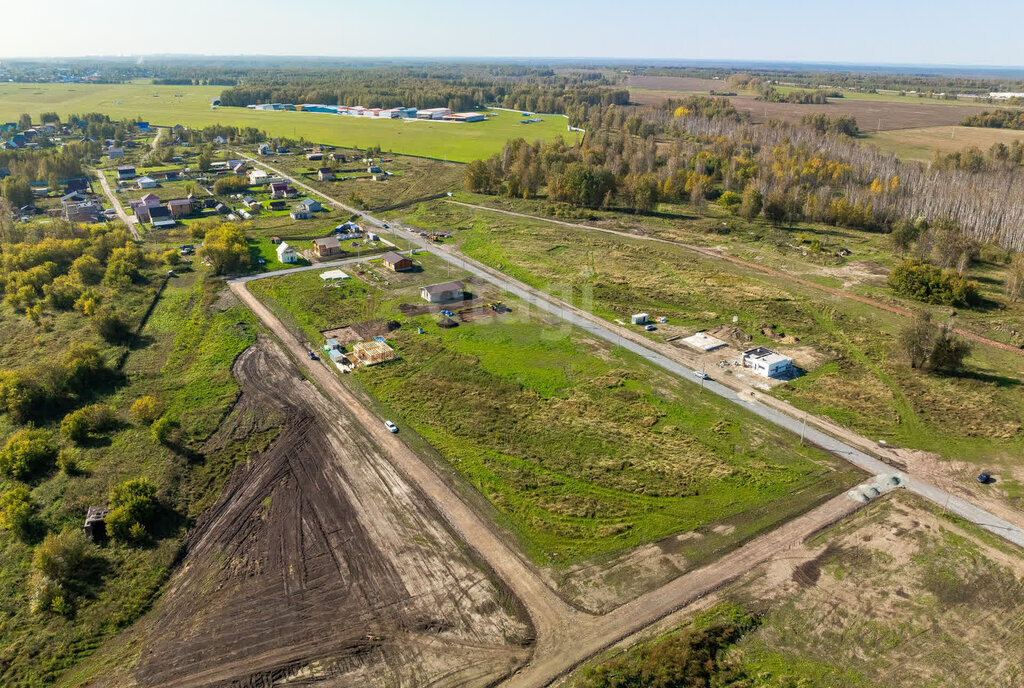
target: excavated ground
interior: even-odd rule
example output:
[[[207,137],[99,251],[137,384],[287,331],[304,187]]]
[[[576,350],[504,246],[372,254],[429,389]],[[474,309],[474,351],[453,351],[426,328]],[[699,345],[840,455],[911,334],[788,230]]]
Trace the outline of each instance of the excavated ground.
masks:
[[[147,623],[143,653],[132,674],[138,686],[227,686],[250,688],[278,685],[359,686],[489,686],[530,658],[533,631],[517,603],[473,557],[421,495],[398,473],[352,417],[329,401],[303,377],[275,343],[263,338],[237,360],[234,371],[251,403],[286,417],[285,429],[271,449],[237,469],[217,504],[205,513],[187,543],[187,555]]]

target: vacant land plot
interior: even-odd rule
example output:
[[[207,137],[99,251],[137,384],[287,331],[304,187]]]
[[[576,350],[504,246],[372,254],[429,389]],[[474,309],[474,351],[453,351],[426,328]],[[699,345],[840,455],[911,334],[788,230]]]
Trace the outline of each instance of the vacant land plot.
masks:
[[[917,500],[901,494],[870,506],[865,514],[857,515],[822,534],[784,560],[765,565],[722,594],[726,601],[696,616],[693,624],[584,670],[568,683],[576,688],[614,685],[600,681],[609,670],[620,676],[636,675],[642,666],[682,667],[686,658],[696,663],[702,638],[726,639],[719,647],[711,644],[713,659],[701,665],[716,677],[745,685],[756,677],[758,685],[909,688],[965,685],[996,688],[1019,685],[1024,671],[1024,634],[1018,621],[1024,606],[1024,557],[988,535],[937,514]]]
[[[114,118],[137,117],[159,126],[181,125],[197,128],[215,124],[256,127],[275,137],[302,138],[327,144],[364,148],[378,145],[384,150],[459,162],[467,162],[497,153],[510,137],[550,140],[566,135],[566,118],[554,115],[544,116],[543,121],[524,125],[516,112],[496,111],[497,116],[478,123],[458,123],[371,119],[300,112],[255,111],[244,108],[211,108],[211,100],[219,96],[223,88],[206,86],[157,86],[150,84],[91,85],[85,84],[26,84],[0,83],[0,119],[14,122],[23,111],[37,117],[40,112],[56,110],[62,116],[73,113],[102,112]]]
[[[269,410],[286,418],[284,431],[271,450],[253,457],[233,475],[222,498],[201,519],[188,541],[188,553],[159,606],[121,644],[146,647],[142,655],[118,668],[140,686],[266,685],[286,677],[301,677],[325,686],[386,685],[487,686],[528,658],[532,631],[505,593],[493,583],[433,511],[394,470],[355,420],[324,399],[275,345],[264,339],[239,358],[234,369],[245,391],[238,407]]]
[[[615,553],[682,531],[701,529],[708,537],[677,544],[681,558],[697,560],[806,509],[855,479],[849,470],[712,397],[694,402],[691,385],[651,368],[627,352],[609,347],[575,330],[556,327],[529,316],[518,302],[506,300],[512,312],[441,329],[436,314],[404,316],[400,304],[418,302],[418,286],[395,283],[383,290],[374,284],[315,289],[305,277],[288,276],[251,283],[252,290],[288,322],[297,323],[310,338],[327,322],[318,303],[332,301],[336,326],[371,316],[398,321],[402,326],[387,336],[401,360],[358,370],[348,380],[368,391],[399,424],[413,429],[487,499],[533,559],[544,564],[567,565],[595,555]],[[411,280],[440,281],[448,276],[430,270]],[[485,300],[501,297],[473,284],[471,288]],[[728,522],[728,526],[712,532],[713,524]]]
[[[914,128],[888,132],[872,132],[866,137],[869,143],[884,151],[893,153],[905,160],[919,160],[925,162],[931,161],[935,153],[953,153],[973,146],[985,151],[997,142],[1008,145],[1015,141],[1024,139],[1024,132],[1004,129],[952,126]]]

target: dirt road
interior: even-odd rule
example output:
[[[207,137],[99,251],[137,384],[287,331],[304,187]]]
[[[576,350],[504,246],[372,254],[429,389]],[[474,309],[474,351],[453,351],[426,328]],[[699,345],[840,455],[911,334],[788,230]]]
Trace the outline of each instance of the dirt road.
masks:
[[[126,213],[121,204],[112,191],[106,177],[101,170],[93,170],[97,175],[99,179],[105,195],[115,210],[118,216],[126,225],[131,233],[134,240],[139,241],[141,240],[136,224],[130,216]]]
[[[138,687],[193,688],[212,685],[265,686],[288,677],[304,676],[322,686],[486,686],[507,675],[530,657],[532,630],[525,618],[509,612],[503,591],[470,556],[439,515],[392,466],[385,450],[360,420],[332,403],[301,375],[276,343],[265,337],[238,358],[233,371],[245,391],[231,417],[246,425],[253,414],[279,413],[286,418],[284,430],[270,449],[235,470],[218,503],[206,512],[186,542],[187,554],[148,623],[144,653],[132,675]]]

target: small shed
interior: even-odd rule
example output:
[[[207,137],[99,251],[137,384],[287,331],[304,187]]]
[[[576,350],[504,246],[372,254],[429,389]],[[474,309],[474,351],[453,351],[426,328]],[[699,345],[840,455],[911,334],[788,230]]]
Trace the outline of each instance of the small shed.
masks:
[[[434,303],[464,298],[464,286],[462,282],[457,281],[448,282],[425,286],[421,290],[421,298],[429,302]]]
[[[649,319],[648,313],[639,313],[631,316],[631,324],[637,324],[641,325],[647,323]]]
[[[83,529],[85,534],[89,539],[94,540],[102,539],[106,537],[106,525],[105,520],[112,510],[108,508],[100,506],[92,506],[88,507]]]

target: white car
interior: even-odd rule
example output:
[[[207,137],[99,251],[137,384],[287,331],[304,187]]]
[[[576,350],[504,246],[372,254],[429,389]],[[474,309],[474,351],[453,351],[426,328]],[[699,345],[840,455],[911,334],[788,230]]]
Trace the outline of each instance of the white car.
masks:
[[[694,370],[693,372],[694,376],[701,380],[708,380],[711,378],[703,371]]]
[[[386,420],[384,423],[386,427],[389,431],[393,433],[397,433],[398,429],[396,425],[390,420]]]

